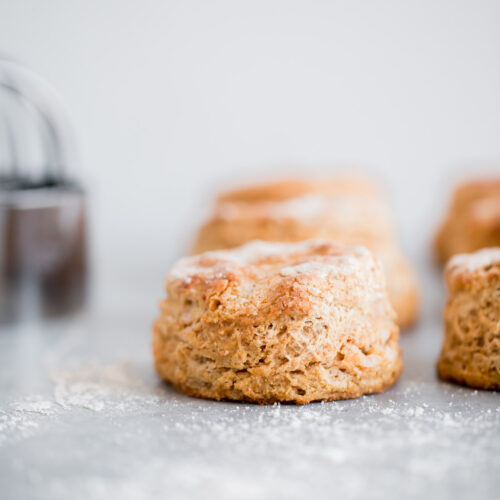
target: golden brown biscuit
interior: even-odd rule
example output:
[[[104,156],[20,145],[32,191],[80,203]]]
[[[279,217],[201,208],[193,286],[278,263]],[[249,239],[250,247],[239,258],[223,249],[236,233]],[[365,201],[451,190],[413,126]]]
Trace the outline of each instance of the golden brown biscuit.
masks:
[[[444,312],[445,330],[445,337],[438,365],[439,374],[444,379],[477,388],[500,390],[500,248],[487,248],[472,254],[458,254],[450,260],[445,271],[446,284],[449,290],[449,298]]]
[[[154,326],[153,345],[156,370],[162,378],[189,395],[205,398],[255,402],[266,404],[276,402],[306,403],[318,400],[333,400],[359,397],[364,394],[384,391],[394,383],[402,368],[398,339],[399,329],[394,320],[395,314],[388,300],[383,273],[369,251],[361,247],[348,247],[316,240],[290,244],[253,242],[233,250],[204,253],[198,256],[181,259],[173,269],[167,281],[167,298],[160,303],[161,314]]]
[[[370,249],[382,263],[387,274],[387,284],[390,298],[398,316],[399,325],[405,328],[414,322],[418,313],[419,298],[417,280],[413,270],[398,248],[389,210],[377,185],[363,178],[339,177],[340,178],[318,181],[303,181],[295,180],[278,182],[242,189],[221,195],[212,215],[202,226],[195,241],[193,252],[197,253],[212,250],[232,248],[253,240],[293,242],[314,238],[328,239],[348,245],[361,245]]]
[[[445,262],[454,254],[472,252],[478,249],[500,245],[500,179],[483,179],[465,182],[458,186],[454,193],[451,205],[445,220],[438,232],[435,241],[435,251],[440,261]]]

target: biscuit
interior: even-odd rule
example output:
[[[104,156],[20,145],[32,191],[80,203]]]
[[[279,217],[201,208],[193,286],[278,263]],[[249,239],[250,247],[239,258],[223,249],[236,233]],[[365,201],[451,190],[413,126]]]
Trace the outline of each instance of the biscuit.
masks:
[[[313,401],[355,398],[365,394],[384,391],[394,383],[402,368],[401,355],[398,345],[399,329],[394,320],[395,314],[387,297],[383,272],[367,249],[360,247],[348,247],[316,240],[297,243],[252,242],[234,250],[211,252],[179,260],[167,280],[167,298],[160,303],[161,314],[154,327],[153,346],[156,369],[160,376],[186,394],[203,398],[255,402],[263,404],[279,402],[307,403]]]
[[[186,394],[202,398],[254,402],[265,404],[277,402],[303,403],[353,398],[366,394],[384,391],[395,382],[403,366],[398,342],[399,330],[386,291],[383,270],[364,247],[346,247],[329,242],[311,240],[298,243],[252,242],[233,250],[209,252],[180,260],[174,267],[166,282],[167,298],[160,303],[161,314],[154,326],[153,345],[156,370],[161,377]]]
[[[480,179],[466,182],[458,186],[453,195],[452,202],[445,220],[437,232],[434,244],[436,255],[441,262],[445,262],[455,254],[472,252],[484,248],[500,245],[500,179]]]
[[[449,296],[444,312],[445,336],[438,364],[438,372],[443,379],[482,389],[500,389],[500,248],[487,248],[474,253],[457,255],[450,260],[445,271],[446,282],[449,292]]]
[[[411,326],[418,314],[419,298],[417,279],[412,267],[399,250],[389,210],[377,185],[363,178],[349,177],[339,178],[320,181],[308,181],[290,180],[250,187],[226,193],[220,196],[213,213],[199,230],[193,249],[193,253],[236,247],[253,240],[295,242],[313,238],[327,239],[349,245],[362,245],[371,250],[381,261],[387,274],[387,284],[390,298],[398,316],[398,322],[401,327]]]

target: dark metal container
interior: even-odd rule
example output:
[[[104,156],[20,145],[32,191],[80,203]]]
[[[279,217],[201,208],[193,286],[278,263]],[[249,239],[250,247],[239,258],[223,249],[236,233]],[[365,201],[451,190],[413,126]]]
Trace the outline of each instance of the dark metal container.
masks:
[[[73,166],[74,158],[68,152],[68,127],[62,120],[56,101],[38,77],[14,62],[0,58],[0,122],[3,126],[0,130],[0,323],[69,313],[79,309],[84,304],[87,270],[87,240],[86,197],[83,189],[68,173],[68,167]]]

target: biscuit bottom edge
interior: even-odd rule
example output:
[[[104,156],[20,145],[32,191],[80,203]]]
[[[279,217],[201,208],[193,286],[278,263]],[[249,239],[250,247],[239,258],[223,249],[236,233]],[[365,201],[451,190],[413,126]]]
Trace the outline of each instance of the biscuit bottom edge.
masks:
[[[500,391],[500,374],[496,377],[491,377],[481,372],[475,371],[474,370],[455,366],[449,361],[440,358],[437,364],[437,371],[440,378],[444,381],[454,383],[459,385],[476,389],[496,391]]]
[[[228,390],[222,387],[202,388],[196,388],[191,385],[175,380],[167,375],[160,363],[155,363],[156,372],[164,382],[179,392],[188,396],[206,400],[256,404],[261,405],[271,405],[276,403],[300,405],[317,402],[330,402],[343,400],[356,399],[364,395],[383,393],[392,387],[397,381],[403,370],[402,360],[399,356],[391,367],[386,367],[386,373],[361,381],[356,389],[345,391],[316,391],[310,395],[296,395],[290,397],[289,385],[271,392],[266,391],[266,395],[254,392],[252,395],[246,394],[235,395],[232,389]]]

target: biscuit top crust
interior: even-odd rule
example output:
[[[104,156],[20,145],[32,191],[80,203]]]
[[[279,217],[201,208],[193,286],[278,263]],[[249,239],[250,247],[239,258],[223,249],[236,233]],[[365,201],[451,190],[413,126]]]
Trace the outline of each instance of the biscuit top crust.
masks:
[[[181,258],[169,274],[169,279],[177,279],[192,280],[196,278],[210,279],[219,275],[251,270],[286,275],[309,273],[324,276],[330,271],[343,272],[346,276],[359,269],[362,262],[371,264],[373,260],[370,251],[361,246],[346,247],[338,244],[315,239],[294,243],[281,243],[261,241],[253,241],[234,249],[228,250],[210,251],[196,256]]]
[[[222,193],[218,198],[218,202],[233,202],[256,203],[268,201],[280,201],[303,196],[307,194],[321,194],[330,196],[351,194],[364,195],[381,195],[379,186],[373,181],[363,176],[347,175],[339,175],[332,178],[301,179],[297,178],[283,179],[261,184],[254,185],[232,190]]]
[[[167,279],[167,295],[171,298],[187,298],[205,303],[212,311],[214,307],[219,308],[219,320],[242,315],[276,317],[283,313],[304,314],[314,310],[330,315],[333,308],[353,306],[370,308],[369,304],[380,301],[388,308],[387,316],[392,317],[393,312],[388,303],[384,277],[380,267],[366,248],[357,246],[349,247],[320,240],[309,240],[297,243],[275,243],[254,241],[232,250],[207,252],[196,256],[183,258],[173,268]]]
[[[472,280],[480,274],[487,273],[493,267],[497,268],[500,267],[500,247],[484,248],[473,253],[455,255],[451,258],[446,266],[445,271],[446,282],[450,288],[454,288]],[[493,273],[496,275],[498,269]]]
[[[463,254],[458,254],[451,258],[447,266],[447,272],[454,271],[454,272],[467,270],[468,271],[473,271],[490,266],[496,263],[500,263],[500,247],[493,247],[491,248],[486,248],[473,253]]]
[[[291,219],[307,221],[323,216],[336,219],[343,226],[350,226],[354,224],[365,224],[368,216],[371,225],[375,219],[385,226],[390,219],[390,212],[384,201],[378,197],[343,194],[334,197],[323,194],[305,194],[305,195],[280,201],[264,201],[259,204],[235,202],[219,202],[215,209],[213,218],[226,220],[237,219]]]
[[[487,198],[500,198],[500,178],[495,177],[472,179],[461,183],[457,187],[454,194],[454,203],[457,205],[466,205],[480,199]]]
[[[498,197],[485,197],[471,202],[470,207],[471,216],[476,223],[479,223],[498,226],[500,225],[500,191]]]
[[[316,227],[325,229],[325,235],[320,231],[317,237],[329,237],[337,231],[347,234],[363,232],[367,237],[378,239],[394,236],[394,229],[389,208],[377,184],[367,178],[353,176],[337,177],[320,180],[284,180],[229,192],[220,196],[207,223],[251,223],[253,227],[270,222],[290,224],[299,223],[307,228]]]

